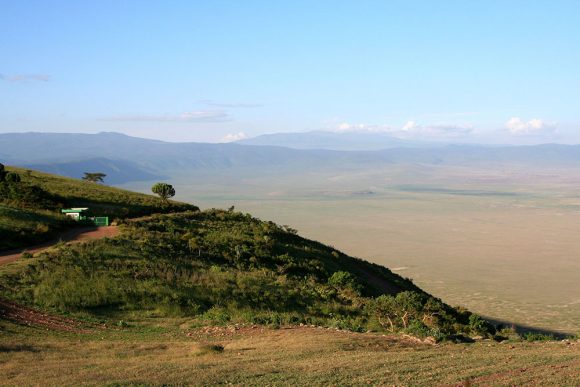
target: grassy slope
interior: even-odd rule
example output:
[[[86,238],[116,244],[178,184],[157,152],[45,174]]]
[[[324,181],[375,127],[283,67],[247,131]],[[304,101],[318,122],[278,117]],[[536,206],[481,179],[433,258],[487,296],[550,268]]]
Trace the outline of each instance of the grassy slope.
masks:
[[[580,377],[580,342],[519,342],[509,343],[481,342],[473,344],[442,344],[434,346],[415,343],[404,338],[374,334],[360,334],[313,328],[303,328],[274,330],[261,328],[213,329],[192,330],[187,328],[188,320],[161,320],[156,327],[137,327],[109,330],[98,330],[90,334],[51,333],[46,330],[19,326],[0,321],[0,385],[211,385],[222,384],[245,385],[421,385],[511,386],[515,385],[576,386]],[[212,350],[211,344],[224,346],[223,352]]]
[[[169,207],[164,207],[158,197],[125,190],[75,179],[33,171],[29,175],[23,168],[7,167],[7,171],[14,171],[20,174],[23,182],[38,186],[61,199],[66,206],[89,207],[100,215],[118,218],[136,217],[153,213],[182,211],[196,209],[196,207],[187,203],[172,202]]]
[[[57,234],[68,226],[72,226],[63,217],[53,211],[16,208],[0,204],[0,250],[11,249],[38,243],[54,238]]]
[[[33,202],[22,203],[17,200],[0,200],[0,250],[22,247],[52,239],[63,229],[76,226],[59,213],[61,207],[89,207],[96,215],[109,216],[111,220],[146,215],[153,213],[179,211],[196,209],[196,207],[188,204],[173,202],[167,207],[156,197],[74,179],[11,167],[7,167],[8,171],[16,172],[22,177],[22,187],[39,187],[43,190],[39,195],[45,195],[46,199],[44,203],[40,204]]]
[[[120,237],[71,246],[61,246],[36,258],[0,270],[0,294],[27,304],[101,318],[118,318],[184,316],[195,318],[199,324],[237,322],[259,323],[276,325],[305,323],[340,327],[355,330],[382,329],[368,309],[378,295],[409,290],[421,294],[425,302],[431,300],[438,309],[437,317],[425,325],[419,324],[426,334],[438,332],[457,333],[457,325],[465,324],[467,316],[429,297],[410,282],[384,268],[345,255],[319,243],[307,240],[270,222],[264,222],[245,214],[219,210],[161,215],[125,223]],[[331,279],[336,272],[349,273],[349,283],[332,283]]]

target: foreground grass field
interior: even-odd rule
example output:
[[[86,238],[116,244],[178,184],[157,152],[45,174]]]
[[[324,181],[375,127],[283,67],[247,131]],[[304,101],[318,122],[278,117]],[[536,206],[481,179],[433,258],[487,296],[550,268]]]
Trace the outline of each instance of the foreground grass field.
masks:
[[[272,329],[260,327],[222,327],[190,329],[188,320],[165,320],[152,325],[133,324],[127,328],[93,328],[87,333],[58,333],[39,328],[25,327],[4,321],[0,322],[0,385],[210,385],[220,384],[245,385],[267,384],[304,385],[463,385],[500,386],[504,385],[577,386],[580,381],[580,344],[576,341],[523,343],[485,341],[472,344],[425,344],[403,336],[386,336],[372,333],[366,334],[307,327]]]

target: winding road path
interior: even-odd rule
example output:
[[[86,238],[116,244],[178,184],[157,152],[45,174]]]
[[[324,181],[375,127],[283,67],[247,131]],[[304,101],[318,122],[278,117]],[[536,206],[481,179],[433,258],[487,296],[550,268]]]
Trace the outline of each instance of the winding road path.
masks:
[[[14,261],[20,258],[23,252],[34,254],[49,248],[60,241],[76,243],[88,240],[99,239],[106,237],[113,237],[118,235],[119,231],[117,226],[109,226],[105,227],[85,227],[72,229],[60,234],[57,239],[23,249],[12,250],[0,252],[0,266]]]

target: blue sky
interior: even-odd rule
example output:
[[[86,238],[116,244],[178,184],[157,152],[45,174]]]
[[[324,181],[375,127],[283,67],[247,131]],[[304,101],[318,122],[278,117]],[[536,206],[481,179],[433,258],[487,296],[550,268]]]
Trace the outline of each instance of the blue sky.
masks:
[[[40,131],[81,132],[117,131],[137,136],[175,141],[220,141],[265,133],[316,130],[386,132],[398,137],[459,142],[529,143],[546,142],[580,143],[580,1],[285,1],[4,1],[0,3],[0,132]]]

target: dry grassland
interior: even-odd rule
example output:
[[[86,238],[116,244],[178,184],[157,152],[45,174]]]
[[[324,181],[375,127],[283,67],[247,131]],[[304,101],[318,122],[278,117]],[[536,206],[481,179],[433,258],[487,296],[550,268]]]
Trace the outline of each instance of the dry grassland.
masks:
[[[431,345],[419,343],[409,338],[333,331],[319,328],[299,328],[274,330],[262,328],[184,330],[179,332],[138,334],[134,332],[105,331],[87,335],[73,334],[56,334],[33,329],[5,325],[0,339],[0,385],[208,385],[221,384],[244,385],[424,385],[534,385],[575,386],[580,382],[580,347],[578,342],[502,343],[487,341],[472,344],[447,344]],[[15,330],[20,333],[5,334],[7,330]]]

